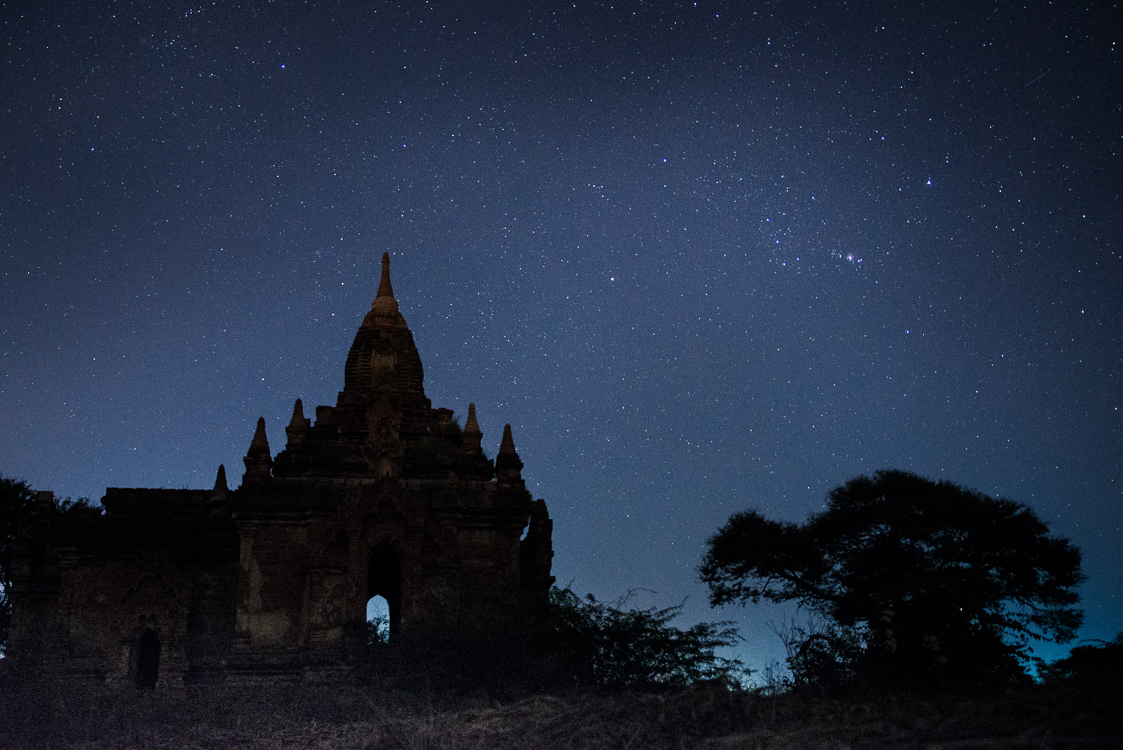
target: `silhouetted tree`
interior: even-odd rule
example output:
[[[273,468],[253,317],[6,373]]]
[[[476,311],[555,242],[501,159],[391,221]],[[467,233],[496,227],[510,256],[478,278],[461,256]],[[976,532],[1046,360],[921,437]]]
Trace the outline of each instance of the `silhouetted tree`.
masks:
[[[7,643],[11,613],[9,594],[11,583],[11,553],[18,529],[18,522],[32,507],[34,500],[34,494],[30,487],[24,482],[0,476],[0,654],[3,654]]]
[[[36,493],[24,482],[0,476],[0,654],[4,653],[7,645],[11,616],[11,604],[9,598],[11,583],[11,570],[13,546],[20,532],[21,524],[29,518],[36,501]],[[46,520],[49,524],[61,518],[69,519],[79,514],[99,515],[101,510],[92,506],[87,498],[71,499],[60,499],[56,497],[52,501]]]
[[[740,639],[729,623],[699,623],[683,631],[670,623],[681,612],[681,607],[626,609],[624,601],[613,604],[597,601],[591,594],[582,599],[569,589],[554,587],[551,591],[549,619],[543,643],[550,667],[548,673],[554,680],[576,686],[616,689],[629,687],[652,688],[689,685],[704,680],[728,677],[738,679],[744,671],[740,661],[717,656],[715,649],[736,644]]]
[[[1046,665],[1040,669],[1040,676],[1047,682],[1072,682],[1090,684],[1101,684],[1112,683],[1116,685],[1123,684],[1123,632],[1119,632],[1112,641],[1078,645],[1072,649],[1068,656]]]
[[[903,471],[884,471],[854,479],[828,493],[826,509],[802,524],[771,521],[755,511],[738,512],[710,540],[700,572],[714,606],[735,602],[794,601],[833,620],[834,626],[800,643],[789,663],[798,681],[830,686],[854,681],[922,687],[1000,683],[1027,678],[1022,662],[1032,659],[1031,640],[1070,641],[1082,621],[1076,588],[1082,581],[1079,550],[1065,539],[1050,536],[1048,528],[1027,506],[1009,500],[992,498],[945,481],[934,482]]]

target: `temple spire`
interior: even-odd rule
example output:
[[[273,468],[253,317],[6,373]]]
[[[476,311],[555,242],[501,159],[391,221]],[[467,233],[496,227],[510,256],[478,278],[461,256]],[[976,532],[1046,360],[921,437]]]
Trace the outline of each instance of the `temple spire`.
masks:
[[[260,416],[247,455],[254,456],[262,454],[269,455],[270,451],[266,433],[265,420]]]
[[[213,491],[216,492],[224,492],[228,491],[228,486],[224,464],[220,464],[218,468],[216,479]]]
[[[475,404],[470,402],[467,420],[462,431],[462,448],[464,452],[473,454],[480,453],[481,449],[482,434],[476,416]]]
[[[506,424],[504,428],[501,444],[495,460],[495,471],[498,482],[501,489],[511,486],[516,486],[520,489],[524,488],[521,472],[523,464],[515,448],[510,424]]]
[[[382,269],[380,283],[376,295],[376,299],[380,297],[388,297],[393,298],[393,291],[390,279],[389,268],[390,261],[388,252],[384,252],[382,259]]]
[[[382,261],[382,269],[380,281],[375,298],[372,304],[371,311],[376,317],[372,320],[369,313],[363,325],[374,324],[380,320],[383,325],[389,324],[393,325],[400,322],[404,328],[404,320],[400,320],[398,304],[394,296],[389,274],[389,253],[384,251]]]
[[[512,431],[510,424],[505,424],[498,455],[503,456],[513,456],[517,459],[518,455],[514,445]]]
[[[243,459],[246,467],[246,471],[243,477],[243,485],[252,484],[259,484],[269,480],[272,466],[272,459],[266,433],[264,418],[259,418],[254,436],[246,455]]]
[[[289,424],[286,428],[289,448],[299,445],[304,441],[307,431],[310,427],[311,422],[310,418],[304,417],[303,411],[302,400],[298,398],[295,402],[293,414]]]
[[[464,430],[467,432],[480,432],[480,430],[476,415],[476,411],[474,402],[469,404],[468,416],[465,425]]]

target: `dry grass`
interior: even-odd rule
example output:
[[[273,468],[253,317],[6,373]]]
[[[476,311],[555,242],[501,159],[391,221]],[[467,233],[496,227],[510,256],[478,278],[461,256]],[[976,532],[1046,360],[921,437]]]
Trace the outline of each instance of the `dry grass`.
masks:
[[[993,697],[853,697],[843,700],[794,695],[762,696],[711,685],[661,694],[640,693],[540,695],[505,704],[480,699],[441,703],[423,688],[400,693],[385,687],[294,687],[252,691],[227,688],[171,693],[9,682],[0,685],[0,748],[64,748],[76,750],[181,750],[330,748],[334,750],[493,750],[671,748],[740,748],[785,750],[799,748],[949,748],[1123,748],[1123,722],[1118,715],[1123,696],[1118,688],[1082,690],[1036,687]]]

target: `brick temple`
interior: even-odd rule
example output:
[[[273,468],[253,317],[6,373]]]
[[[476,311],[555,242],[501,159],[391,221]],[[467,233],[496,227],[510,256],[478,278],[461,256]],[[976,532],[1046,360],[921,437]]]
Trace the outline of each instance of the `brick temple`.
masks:
[[[422,360],[390,286],[389,255],[384,253],[378,292],[354,339],[344,366],[344,385],[335,406],[318,406],[312,421],[297,398],[282,451],[273,456],[262,417],[249,445],[241,487],[230,490],[221,466],[213,490],[106,489],[103,511],[59,513],[46,492],[13,549],[12,621],[6,660],[10,667],[151,687],[231,681],[330,679],[348,674],[356,639],[363,637],[368,600],[382,596],[389,611],[389,645],[442,632],[522,633],[545,613],[551,584],[552,526],[544,500],[534,500],[527,490],[509,424],[493,461],[484,454],[474,404],[461,427],[450,409],[433,408],[424,391]]]

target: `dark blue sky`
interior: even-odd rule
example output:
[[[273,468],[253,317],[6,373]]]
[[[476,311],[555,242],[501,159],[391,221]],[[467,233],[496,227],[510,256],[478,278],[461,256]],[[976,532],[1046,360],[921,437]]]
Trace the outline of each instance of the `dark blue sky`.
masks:
[[[474,401],[490,456],[510,421],[531,492],[547,499],[554,521],[558,581],[609,599],[640,587],[639,604],[686,604],[686,619],[738,618],[753,667],[778,654],[771,609],[709,611],[695,571],[707,539],[733,512],[750,506],[791,521],[821,509],[826,491],[856,475],[896,467],[1024,502],[1085,552],[1085,637],[1108,638],[1123,627],[1123,255],[1121,251],[1122,15],[1114,4],[842,3],[478,3],[136,3],[95,1],[0,4],[0,134],[0,472],[63,495],[100,498],[106,486],[209,487],[221,462],[237,485],[257,417],[264,416],[274,453],[281,449],[293,402],[334,404],[348,347],[375,294],[382,251],[391,252],[394,290],[423,357],[428,396],[463,415]]]

